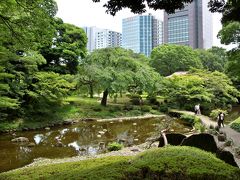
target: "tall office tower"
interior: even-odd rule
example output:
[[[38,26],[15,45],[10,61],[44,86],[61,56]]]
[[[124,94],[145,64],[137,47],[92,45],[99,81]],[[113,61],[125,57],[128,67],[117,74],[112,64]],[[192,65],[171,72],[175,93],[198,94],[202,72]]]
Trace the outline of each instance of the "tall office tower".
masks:
[[[146,55],[146,56],[150,56],[151,52],[153,48],[154,47],[162,43],[162,23],[153,16],[151,14],[147,15],[140,15],[123,19],[122,22],[122,44],[123,48],[130,49],[137,53],[142,53]]]
[[[106,29],[104,29],[102,30],[98,32],[97,31],[96,38],[96,49],[104,48],[109,47],[121,47],[122,43],[122,34],[118,32],[113,31]]]
[[[88,51],[91,52],[95,49],[96,49],[96,36],[97,32],[98,32],[102,29],[100,29],[96,27],[83,27],[84,30],[86,34],[88,39],[87,46]]]
[[[212,47],[212,17],[207,7],[208,0],[194,0],[191,4],[186,5],[185,9],[178,10],[173,14],[168,14],[164,11],[164,43],[169,43],[186,45],[190,46],[195,49],[196,48],[200,48],[207,49]]]

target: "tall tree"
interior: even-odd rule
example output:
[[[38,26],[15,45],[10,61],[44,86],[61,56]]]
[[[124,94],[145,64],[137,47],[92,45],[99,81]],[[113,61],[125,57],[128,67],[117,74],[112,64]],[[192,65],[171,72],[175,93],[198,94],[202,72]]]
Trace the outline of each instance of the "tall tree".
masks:
[[[42,47],[40,51],[47,61],[47,63],[42,66],[41,69],[49,71],[53,71],[61,74],[65,74],[69,73],[72,74],[76,74],[77,72],[77,67],[81,58],[83,58],[86,56],[87,48],[86,50],[87,38],[85,32],[80,28],[70,24],[65,23],[60,19],[55,19],[55,24],[56,32],[52,42],[46,46]]]
[[[138,56],[141,60],[143,56],[135,54],[131,51],[120,48],[106,48],[97,50],[90,54],[88,58],[84,59],[82,63],[82,67],[87,70],[91,69],[92,70],[94,69],[94,71],[90,71],[84,75],[80,75],[79,79],[81,83],[84,81],[86,82],[89,81],[89,87],[94,81],[94,85],[99,87],[103,91],[103,95],[101,103],[103,106],[107,106],[107,101],[108,95],[124,91],[130,90],[134,91],[139,90],[143,91],[148,89],[153,91],[156,87],[157,81],[159,81],[160,77],[156,72],[145,63],[138,61]]]
[[[150,63],[153,68],[163,76],[167,76],[177,71],[186,71],[190,69],[192,67],[198,68],[202,68],[202,64],[198,56],[197,52],[192,49],[191,47],[178,45],[170,44],[164,44],[166,45],[159,46],[153,49],[151,55],[151,59]]]

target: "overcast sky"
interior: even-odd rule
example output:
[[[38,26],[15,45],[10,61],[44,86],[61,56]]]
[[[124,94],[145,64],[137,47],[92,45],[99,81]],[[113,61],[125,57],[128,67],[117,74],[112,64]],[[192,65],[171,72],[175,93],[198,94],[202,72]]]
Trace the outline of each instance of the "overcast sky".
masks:
[[[128,17],[135,16],[136,14],[131,13],[129,9],[125,9],[121,11],[118,12],[114,17],[109,14],[106,14],[106,9],[102,7],[104,3],[93,3],[92,0],[56,0],[56,1],[58,5],[58,11],[57,16],[63,19],[65,23],[70,23],[80,27],[87,26],[95,26],[101,28],[113,30],[118,32],[122,32],[122,19]],[[212,17],[213,19],[213,45],[218,46],[222,46],[220,43],[219,39],[216,38],[218,32],[221,28],[221,24],[220,20],[221,18],[221,14],[215,13],[214,13]],[[148,10],[147,13],[150,13],[161,20],[163,19],[163,15],[162,11],[158,11]]]

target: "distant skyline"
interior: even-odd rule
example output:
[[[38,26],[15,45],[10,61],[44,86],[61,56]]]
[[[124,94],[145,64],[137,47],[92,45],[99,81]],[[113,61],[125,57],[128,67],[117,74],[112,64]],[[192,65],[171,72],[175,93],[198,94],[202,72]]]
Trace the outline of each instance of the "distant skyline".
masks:
[[[58,6],[58,10],[57,17],[62,18],[64,22],[73,24],[80,27],[89,26],[87,27],[94,26],[101,28],[108,29],[119,32],[122,32],[122,19],[127,17],[136,16],[137,14],[131,13],[129,9],[124,9],[116,13],[115,17],[106,13],[106,9],[102,7],[104,3],[104,1],[100,3],[93,3],[92,0],[56,0]],[[221,14],[217,13],[212,14],[213,22],[213,46],[221,46],[226,48],[226,46],[220,44],[220,40],[216,37],[218,32],[222,26],[220,21],[221,19]],[[163,11],[161,10],[153,11],[155,10],[147,10],[146,14],[150,13],[160,20],[163,20]]]

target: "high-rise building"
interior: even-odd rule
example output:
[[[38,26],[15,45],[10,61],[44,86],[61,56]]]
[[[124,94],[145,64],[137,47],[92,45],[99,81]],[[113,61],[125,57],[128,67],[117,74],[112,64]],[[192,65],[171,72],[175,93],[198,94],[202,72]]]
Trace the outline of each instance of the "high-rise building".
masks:
[[[192,4],[187,4],[184,9],[178,10],[173,14],[168,14],[164,11],[164,43],[169,43],[187,45],[193,48],[202,48],[207,49],[212,47],[212,17],[210,12],[207,7],[208,0],[193,0]]]
[[[110,47],[116,47],[121,46],[122,41],[122,37],[121,33],[120,33],[106,29],[102,29],[95,27],[83,27],[88,39],[87,46],[88,51],[91,52],[95,49]]]
[[[122,34],[118,32],[112,31],[107,29],[103,29],[105,30],[102,30],[98,32],[97,31],[96,40],[96,49],[104,48],[109,47],[121,47],[122,43]]]
[[[162,44],[163,39],[162,38],[162,31],[163,33],[162,26],[162,22],[161,22],[153,16],[151,14],[147,15],[140,15],[123,19],[122,22],[122,47],[127,49],[131,49],[135,52],[138,53],[142,53],[148,56],[150,55],[153,48],[154,47],[160,44]]]

